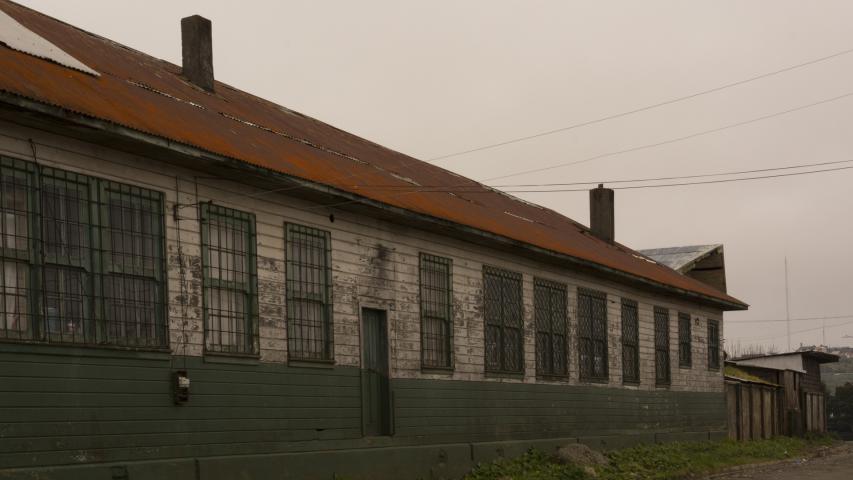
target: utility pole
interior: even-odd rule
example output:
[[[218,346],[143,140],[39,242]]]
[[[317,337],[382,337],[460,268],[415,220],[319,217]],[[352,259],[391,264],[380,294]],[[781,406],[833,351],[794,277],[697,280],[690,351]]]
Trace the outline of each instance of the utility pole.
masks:
[[[785,288],[786,310],[787,339],[787,351],[790,352],[791,350],[791,327],[789,307],[789,296],[788,273],[788,266],[787,257],[786,255],[784,264],[785,266]]]

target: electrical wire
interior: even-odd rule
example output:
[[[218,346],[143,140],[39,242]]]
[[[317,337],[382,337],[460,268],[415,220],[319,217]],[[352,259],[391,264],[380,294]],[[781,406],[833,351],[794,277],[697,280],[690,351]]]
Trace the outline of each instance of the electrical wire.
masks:
[[[549,166],[536,168],[488,178],[482,181],[485,182],[534,173],[548,171],[610,157],[671,144],[743,126],[769,119],[840,100],[853,96],[853,91],[848,93],[769,114],[694,133],[665,140],[601,154],[574,161],[557,163]]]
[[[791,335],[793,335],[815,331],[821,330],[824,328],[833,328],[845,326],[853,324],[853,321],[849,321],[838,324],[814,327],[790,332]],[[774,336],[760,337],[748,337],[734,338],[731,340],[746,341],[762,341],[771,340],[788,336],[787,332],[782,334]]]
[[[622,150],[602,154],[578,160],[514,173],[490,178],[483,181],[495,180],[556,169],[604,158],[674,143],[742,126],[824,104],[853,96],[853,91],[848,93],[774,113],[695,133],[658,142],[638,146]],[[285,192],[305,188],[301,185],[296,185],[247,194],[235,195],[219,201],[237,198],[256,198],[267,194]],[[316,206],[315,208],[330,208],[362,201],[360,200],[349,200],[341,202]],[[417,160],[397,167],[400,169],[421,161]],[[356,176],[360,173],[354,172],[336,181]],[[198,204],[182,204],[178,208],[194,207]],[[688,185],[686,184],[659,185],[655,187]],[[406,195],[416,192],[405,192],[396,196]],[[534,193],[536,192],[516,191],[516,193]],[[621,189],[638,187],[615,187]],[[721,183],[719,182],[702,182],[706,183]],[[579,191],[577,190],[563,190],[567,191]],[[513,193],[509,191],[505,193]]]
[[[700,185],[727,183],[787,177],[853,169],[853,165],[849,166],[780,174],[712,180],[691,182],[668,183],[662,184],[617,186],[611,188],[616,190],[659,188]],[[414,189],[401,194],[426,193],[461,193],[467,195],[502,193],[512,194],[519,193],[556,193],[579,192],[588,192],[588,188],[564,189],[555,189],[541,190],[537,189],[525,190],[491,190],[487,189],[475,191],[461,191],[454,189]]]
[[[755,76],[726,84],[720,86],[638,108],[559,128],[507,140],[438,156],[427,159],[428,163],[490,149],[530,140],[608,121],[680,102],[745,84],[819,63],[852,53],[853,49],[848,49],[836,53]]]
[[[790,319],[764,319],[754,320],[748,319],[750,320],[727,320],[725,324],[738,324],[759,323],[782,322],[788,322]],[[841,319],[853,318],[853,314],[849,315],[828,316],[822,317],[807,317],[791,318],[790,321],[809,321],[818,320]]]
[[[798,169],[810,167],[834,165],[853,162],[853,159],[823,162],[757,169],[676,176],[630,179],[585,181],[561,183],[502,184],[496,185],[488,185],[489,188],[497,189],[515,187],[542,187],[588,185],[606,184],[635,183],[669,180],[691,179],[734,175]],[[366,187],[377,189],[399,190],[404,189],[408,190],[415,189],[461,189],[470,188],[483,189],[483,184],[469,184],[443,185],[398,185],[354,184],[348,186],[353,188]]]

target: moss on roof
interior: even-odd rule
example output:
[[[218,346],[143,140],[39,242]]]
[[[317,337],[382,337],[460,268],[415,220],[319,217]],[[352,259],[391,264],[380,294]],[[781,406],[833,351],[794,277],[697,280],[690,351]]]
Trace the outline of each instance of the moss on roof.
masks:
[[[740,369],[733,365],[726,365],[724,371],[725,377],[731,378],[743,381],[773,386],[777,386],[779,385],[764,380],[759,377]]]

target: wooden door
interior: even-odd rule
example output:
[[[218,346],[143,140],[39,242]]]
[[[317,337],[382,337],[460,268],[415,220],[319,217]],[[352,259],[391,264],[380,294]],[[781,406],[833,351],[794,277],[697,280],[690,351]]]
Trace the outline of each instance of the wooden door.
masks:
[[[362,313],[362,407],[363,432],[365,436],[379,436],[391,434],[391,408],[389,382],[389,371],[387,329],[387,311],[367,308],[363,308]]]

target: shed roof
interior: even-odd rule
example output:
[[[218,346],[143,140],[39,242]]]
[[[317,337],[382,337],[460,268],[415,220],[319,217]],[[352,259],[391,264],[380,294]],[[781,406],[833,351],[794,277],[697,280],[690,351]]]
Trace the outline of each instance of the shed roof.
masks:
[[[0,91],[5,99],[23,100],[114,125],[142,134],[322,185],[369,200],[480,231],[601,266],[684,295],[697,296],[726,309],[745,309],[747,304],[712,287],[649,260],[621,244],[609,244],[590,234],[588,228],[554,211],[518,199],[422,161],[384,147],[217,81],[214,93],[205,92],[182,77],[180,67],[87,32],[7,0],[0,0],[0,9],[31,30],[101,75],[91,75],[0,45]],[[448,185],[445,191],[419,191],[417,185]],[[370,185],[391,185],[399,188],[369,188]]]
[[[840,358],[838,355],[814,350],[802,351],[768,354],[763,354],[747,355],[731,360],[735,363],[761,359],[768,359],[788,357],[810,358],[818,361],[818,363],[837,363]]]
[[[639,250],[640,253],[649,257],[658,262],[682,273],[690,269],[690,267],[716,251],[723,248],[723,244],[711,244],[709,245],[698,245],[660,248]]]

